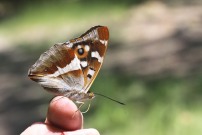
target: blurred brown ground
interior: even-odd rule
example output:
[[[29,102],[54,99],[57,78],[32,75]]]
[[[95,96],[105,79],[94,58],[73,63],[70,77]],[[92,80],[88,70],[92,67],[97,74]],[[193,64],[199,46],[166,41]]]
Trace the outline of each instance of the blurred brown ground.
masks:
[[[110,68],[116,68],[124,72],[132,73],[136,75],[145,76],[152,76],[152,77],[173,75],[176,76],[185,76],[193,74],[201,73],[202,61],[202,6],[188,6],[176,7],[170,8],[163,4],[158,2],[152,2],[136,7],[132,8],[129,13],[117,27],[120,34],[119,37],[120,37],[118,42],[114,43],[114,45],[108,54],[110,56],[106,59],[107,63],[106,66]]]

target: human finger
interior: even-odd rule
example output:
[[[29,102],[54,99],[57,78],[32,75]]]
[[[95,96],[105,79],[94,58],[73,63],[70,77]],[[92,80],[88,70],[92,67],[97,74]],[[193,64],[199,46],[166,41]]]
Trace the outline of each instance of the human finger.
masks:
[[[59,96],[57,97],[55,97],[51,102],[48,109],[46,123],[48,123],[57,127],[63,129],[67,131],[71,131],[81,129],[83,124],[83,117],[80,111],[78,111],[78,109],[76,105],[69,99],[65,97]]]

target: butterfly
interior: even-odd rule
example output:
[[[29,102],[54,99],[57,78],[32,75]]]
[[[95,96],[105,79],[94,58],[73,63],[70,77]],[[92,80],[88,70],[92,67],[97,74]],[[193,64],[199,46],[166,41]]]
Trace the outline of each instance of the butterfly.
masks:
[[[109,29],[105,26],[94,26],[87,31],[79,37],[68,41],[64,43],[59,43],[54,45],[50,49],[43,53],[37,61],[31,67],[28,72],[28,77],[42,86],[46,90],[57,95],[61,95],[67,97],[73,101],[78,102],[82,102],[86,100],[94,98],[95,96],[93,92],[88,92],[99,71],[103,63],[103,61],[106,51],[108,43],[109,37]]]

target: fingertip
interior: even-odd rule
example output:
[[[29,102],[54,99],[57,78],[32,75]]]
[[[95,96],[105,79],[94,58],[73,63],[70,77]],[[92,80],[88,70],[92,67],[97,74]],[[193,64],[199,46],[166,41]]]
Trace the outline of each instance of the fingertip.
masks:
[[[82,128],[83,120],[82,113],[81,115],[80,111],[77,111],[78,109],[76,105],[69,99],[65,97],[59,96],[57,97],[55,97],[50,103],[47,114],[47,118],[46,122],[51,124],[59,128],[70,131],[75,130],[81,129]]]

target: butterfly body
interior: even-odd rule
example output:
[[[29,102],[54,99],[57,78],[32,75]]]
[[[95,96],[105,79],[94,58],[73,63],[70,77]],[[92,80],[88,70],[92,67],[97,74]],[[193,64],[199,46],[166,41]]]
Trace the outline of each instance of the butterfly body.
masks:
[[[103,26],[95,26],[79,37],[68,41],[64,43],[56,44],[50,48],[50,49],[43,53],[33,66],[29,69],[28,74],[29,78],[38,83],[46,90],[55,94],[65,96],[69,98],[74,101],[83,101],[87,99],[91,99],[94,98],[94,94],[88,92],[90,87],[91,86],[99,71],[103,62],[103,60],[107,47],[109,36],[109,32],[107,27]]]

